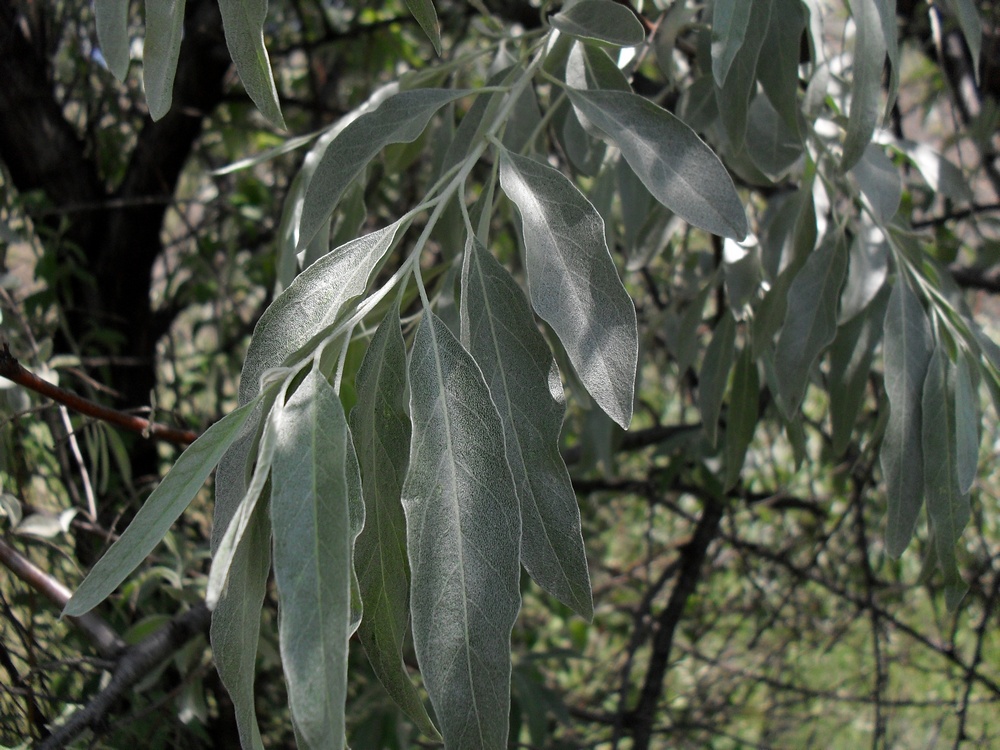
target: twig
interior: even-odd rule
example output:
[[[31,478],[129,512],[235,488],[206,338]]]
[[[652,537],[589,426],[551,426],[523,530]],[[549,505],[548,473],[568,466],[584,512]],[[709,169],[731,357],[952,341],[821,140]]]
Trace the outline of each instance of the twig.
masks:
[[[149,674],[152,669],[196,635],[207,630],[211,615],[202,601],[190,609],[173,618],[169,623],[140,642],[124,651],[107,686],[63,725],[53,731],[51,735],[37,746],[37,750],[55,750],[66,746],[88,728],[98,726],[105,721],[112,706],[138,682]]]
[[[66,605],[72,594],[63,584],[39,568],[0,538],[0,562],[15,575],[33,589],[40,593],[61,609]],[[81,630],[91,641],[103,657],[111,658],[120,653],[125,648],[125,644],[114,630],[99,616],[91,611],[83,615],[67,618]]]
[[[198,436],[197,432],[175,428],[157,423],[100,405],[45,381],[24,368],[10,352],[8,344],[4,342],[0,351],[0,376],[49,398],[82,414],[123,428],[150,438],[154,438],[185,446],[195,441]]]

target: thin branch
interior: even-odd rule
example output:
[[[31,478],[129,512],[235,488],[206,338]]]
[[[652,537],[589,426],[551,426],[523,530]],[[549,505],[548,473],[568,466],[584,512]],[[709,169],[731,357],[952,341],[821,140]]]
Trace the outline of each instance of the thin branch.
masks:
[[[61,609],[67,604],[72,593],[67,587],[37,566],[0,538],[0,563],[30,587],[44,596]],[[67,618],[89,638],[103,658],[111,658],[118,654],[125,648],[125,644],[114,630],[99,616],[92,611],[83,615]]]
[[[180,445],[190,444],[197,439],[198,433],[171,427],[157,423],[97,404],[71,392],[48,383],[24,368],[10,352],[8,344],[4,342],[0,351],[0,376],[68,407],[82,414],[134,432],[148,438],[154,438]]]
[[[172,656],[179,647],[207,629],[211,614],[202,601],[190,609],[173,618],[168,624],[140,642],[124,651],[107,686],[84,707],[75,713],[64,725],[54,730],[50,737],[38,745],[38,750],[54,750],[65,747],[87,729],[99,726],[104,722],[111,709],[134,685],[145,677],[162,661]]]

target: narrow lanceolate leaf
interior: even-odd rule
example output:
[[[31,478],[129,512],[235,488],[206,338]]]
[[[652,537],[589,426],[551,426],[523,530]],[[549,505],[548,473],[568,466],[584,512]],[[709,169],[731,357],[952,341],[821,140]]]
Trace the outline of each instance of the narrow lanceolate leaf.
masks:
[[[885,153],[881,146],[870,144],[864,149],[862,156],[851,170],[857,180],[863,194],[878,220],[886,225],[890,222],[900,205],[902,194],[902,186],[898,170]]]
[[[102,54],[112,74],[120,81],[124,81],[129,65],[129,49],[128,20],[129,0],[95,0],[94,7],[98,38]]]
[[[955,380],[956,442],[959,491],[964,495],[969,492],[975,480],[978,470],[979,431],[981,418],[977,390],[974,384],[968,358],[960,352],[956,366]]]
[[[392,143],[408,143],[414,141],[424,130],[433,115],[446,104],[469,94],[466,90],[422,89],[395,94],[385,100],[374,110],[359,117],[344,128],[327,148],[316,168],[306,190],[302,208],[298,246],[305,247],[332,213],[346,188],[368,163],[386,146]]]
[[[798,130],[797,124],[799,77],[800,42],[806,23],[806,14],[801,0],[772,0],[772,8],[767,31],[762,47],[767,53],[758,56],[757,76],[767,97],[787,126]]]
[[[411,13],[434,46],[435,52],[440,56],[442,52],[442,47],[438,17],[432,0],[406,0],[406,4]]]
[[[726,312],[714,330],[712,339],[705,354],[699,376],[699,406],[706,435],[710,443],[714,445],[717,437],[718,422],[723,398],[735,355],[735,338],[736,326],[732,315]]]
[[[552,26],[562,32],[578,38],[604,43],[617,47],[634,46],[642,43],[645,38],[644,29],[632,11],[623,5],[606,0],[582,0],[569,8],[556,14],[549,19]]]
[[[261,615],[271,563],[271,545],[270,524],[265,503],[257,503],[254,508],[244,532],[239,539],[227,572],[228,584],[213,608],[210,635],[214,661],[220,677],[232,700],[242,747],[251,750],[262,750],[263,746],[256,717],[254,687]]]
[[[716,88],[716,97],[721,117],[729,138],[731,146],[734,150],[742,150],[747,129],[748,109],[751,96],[756,90],[757,82],[757,63],[765,36],[762,31],[768,27],[772,4],[772,0],[754,0],[746,5],[750,7],[749,28],[753,30],[736,53],[730,70],[724,84]]]
[[[438,733],[404,666],[402,649],[409,625],[409,571],[406,556],[406,530],[401,498],[402,487],[407,467],[411,432],[406,403],[406,357],[397,308],[393,307],[374,336],[356,379],[358,400],[351,414],[350,422],[363,480],[366,525],[357,540],[355,558],[365,613],[358,632],[373,669],[391,697],[429,737],[437,737]]]
[[[653,196],[689,223],[713,233],[739,241],[748,234],[748,226],[744,209],[729,174],[717,156],[688,126],[668,112],[642,97],[631,93],[614,91],[582,91],[566,89],[572,104],[613,142]]]
[[[753,437],[758,417],[759,389],[759,377],[757,364],[753,357],[752,347],[748,341],[737,359],[733,377],[724,444],[725,460],[725,481],[724,486],[727,491],[735,486],[739,481],[747,450]]]
[[[887,46],[875,0],[856,0],[851,4],[855,25],[855,45],[852,68],[851,101],[841,167],[846,171],[855,165],[862,156],[871,139],[881,113],[880,101],[882,73],[887,51]]]
[[[94,567],[64,608],[63,615],[77,616],[87,612],[110,595],[145,558],[162,539],[171,525],[188,506],[224,453],[237,437],[257,404],[249,403],[237,409],[212,426],[184,451],[172,468],[144,503],[127,529]]]
[[[348,448],[349,432],[339,397],[319,371],[313,368],[283,408],[275,423],[277,445],[272,469],[271,520],[274,543],[274,567],[280,609],[279,640],[292,717],[298,735],[309,748],[344,748],[348,641],[351,631],[351,574],[354,539],[349,507]]]
[[[927,319],[922,306],[904,278],[899,278],[891,291],[884,326],[884,380],[890,407],[889,417],[880,453],[880,461],[886,485],[888,512],[886,537],[888,553],[894,557],[899,557],[910,541],[923,500],[923,457],[921,441],[922,388],[932,351],[931,336]]]
[[[944,345],[937,344],[928,366],[922,394],[923,425],[922,429],[923,475],[928,515],[933,530],[937,557],[944,576],[947,606],[952,610],[956,609],[967,589],[958,570],[955,550],[970,516],[968,497],[959,490],[954,377]]]
[[[743,45],[751,12],[752,3],[744,0],[717,0],[713,6],[711,51],[713,76],[718,87],[723,86],[734,58]],[[754,33],[760,33],[757,28]]]
[[[392,244],[400,225],[399,220],[392,225],[347,243],[333,250],[300,274],[287,289],[272,302],[256,324],[241,375],[240,390],[241,401],[253,397],[260,388],[260,377],[267,369],[282,366],[286,359],[335,322],[345,302],[364,292],[370,276]]]
[[[501,154],[500,179],[502,188],[517,207],[522,218],[529,290],[533,307],[558,335],[585,387],[605,413],[626,429],[631,419],[638,348],[638,334],[634,307],[619,277],[605,240],[604,222],[595,208],[565,176],[551,167],[503,150]]]
[[[409,368],[411,416],[413,427],[409,467],[403,490],[411,574],[412,637],[424,679],[448,750],[504,750],[507,741],[510,685],[510,634],[520,606],[519,581],[520,520],[513,479],[505,458],[502,426],[479,368],[446,326],[432,314],[426,312],[415,337]]]
[[[775,351],[775,365],[779,390],[778,399],[785,415],[790,418],[798,409],[804,396],[812,367],[819,355],[835,338],[837,327],[837,303],[847,264],[847,252],[840,234],[829,237],[808,258],[789,288],[787,310]]]
[[[565,409],[562,398],[562,387],[550,351],[536,325],[529,306],[518,284],[475,238],[467,245],[462,284],[462,339],[480,367],[502,420],[507,459],[514,477],[522,518],[521,560],[529,574],[543,588],[589,621],[593,613],[592,595],[578,507],[570,478],[559,450],[559,438]]]
[[[185,0],[145,0],[146,24],[143,57],[143,82],[151,119],[157,120],[165,116],[171,106],[173,85],[182,38]]]
[[[946,3],[957,18],[958,22],[969,48],[972,64],[972,69],[978,84],[982,44],[983,26],[975,0],[946,0]]]
[[[267,12],[268,0],[218,0],[228,48],[247,93],[260,111],[271,123],[280,128],[285,128],[270,64],[263,37],[263,27]]]

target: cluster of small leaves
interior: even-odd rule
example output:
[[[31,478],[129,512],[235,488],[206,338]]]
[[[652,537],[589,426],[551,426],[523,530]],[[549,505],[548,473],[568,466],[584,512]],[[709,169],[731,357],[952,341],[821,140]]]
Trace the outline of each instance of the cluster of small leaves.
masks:
[[[977,329],[898,211],[901,187],[895,160],[910,160],[936,190],[965,201],[955,168],[938,155],[893,141],[877,130],[886,107],[881,74],[888,61],[892,105],[899,69],[893,2],[874,0],[852,2],[855,47],[848,69],[824,56],[822,3],[797,0],[718,0],[705,11],[692,67],[705,71],[681,92],[676,115],[632,90],[630,79],[651,51],[665,77],[677,74],[673,48],[651,40],[631,10],[610,0],[579,0],[551,17],[542,30],[498,41],[487,85],[461,89],[465,59],[451,58],[381,89],[316,139],[286,199],[278,250],[278,294],[255,328],[241,377],[240,406],[186,450],[122,536],[77,591],[66,612],[79,615],[109,595],[155,546],[218,464],[213,562],[208,590],[216,664],[235,704],[243,744],[262,747],[254,711],[254,669],[266,581],[273,568],[281,611],[280,644],[295,732],[303,747],[344,747],[348,641],[356,631],[379,679],[423,732],[453,748],[504,748],[508,730],[511,631],[520,608],[519,568],[585,619],[593,610],[579,511],[559,447],[565,380],[624,429],[631,422],[640,348],[636,313],[608,247],[647,248],[629,255],[630,269],[684,224],[723,238],[722,266],[679,327],[675,356],[689,369],[706,297],[721,283],[729,298],[697,373],[705,437],[723,447],[721,480],[734,488],[762,413],[783,421],[794,445],[809,386],[826,390],[835,451],[846,450],[875,358],[881,355],[889,408],[880,457],[889,501],[887,547],[896,557],[906,549],[925,501],[952,607],[964,593],[953,551],[969,515],[968,492],[976,473],[980,382],[1000,396],[999,352]],[[368,166],[389,146],[417,142],[430,127],[442,155],[421,200],[392,224],[360,237],[339,238],[337,228],[361,226]],[[262,38],[266,3],[220,1],[230,51],[250,95],[273,124],[283,124]],[[167,111],[184,3],[148,3],[143,75],[153,117]],[[123,1],[97,2],[100,38],[111,70],[122,77],[128,64]],[[516,226],[524,285],[489,251],[496,221]],[[731,173],[745,186],[797,185],[755,208],[755,235]],[[406,3],[439,52],[443,42],[430,1]],[[411,635],[433,719],[403,662],[403,646]],[[665,38],[693,20],[680,2],[659,23]],[[800,80],[800,41],[805,34],[812,54]],[[457,247],[437,247],[438,236],[462,237]],[[976,12],[969,2],[956,2],[961,20]],[[348,354],[367,347],[359,367]]]

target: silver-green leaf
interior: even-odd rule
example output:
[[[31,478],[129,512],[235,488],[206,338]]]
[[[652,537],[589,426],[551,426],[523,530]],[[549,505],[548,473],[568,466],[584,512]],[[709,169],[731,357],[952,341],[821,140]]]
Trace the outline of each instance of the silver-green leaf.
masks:
[[[403,488],[411,579],[412,630],[418,660],[447,748],[457,750],[506,750],[510,688],[510,634],[520,606],[519,581],[520,521],[516,493],[505,453],[502,425],[479,368],[443,323],[427,311],[415,335],[409,368],[412,435],[409,468]]]
[[[715,329],[712,339],[706,351],[699,374],[699,387],[698,400],[704,429],[709,442],[714,445],[717,438],[718,423],[724,394],[735,356],[735,343],[736,325],[732,315],[725,311]]]
[[[268,4],[267,0],[218,0],[228,49],[246,90],[251,99],[263,115],[276,127],[285,128],[267,51],[264,44],[263,30]]]
[[[549,166],[503,150],[501,154],[500,180],[503,190],[518,208],[522,219],[529,290],[534,309],[555,331],[586,388],[601,408],[624,429],[628,427],[632,413],[635,375],[638,353],[638,336],[634,306],[619,277],[605,240],[604,222],[595,208],[565,176]]]
[[[884,347],[885,388],[889,399],[890,413],[880,453],[880,461],[886,485],[888,512],[886,536],[887,550],[892,557],[899,557],[909,544],[923,500],[923,456],[921,440],[922,410],[922,389],[933,347],[927,318],[919,301],[904,278],[899,278],[891,291],[884,324]]]
[[[113,75],[120,81],[124,81],[129,68],[129,48],[128,23],[129,0],[95,0],[94,7],[98,38],[103,57]]]
[[[183,452],[170,471],[146,500],[129,526],[96,564],[66,605],[62,615],[78,616],[90,610],[110,595],[145,558],[163,538],[169,528],[190,503],[222,456],[239,434],[257,404],[252,402],[237,409],[213,425]]]
[[[586,91],[567,89],[572,104],[613,142],[653,196],[689,223],[713,233],[739,241],[748,234],[748,226],[744,209],[729,174],[715,153],[681,120],[641,96],[621,91]]]
[[[625,6],[609,0],[581,0],[570,7],[552,16],[549,20],[552,26],[562,32],[578,38],[620,47],[636,46],[645,40],[645,31],[633,12]]]
[[[355,561],[365,612],[358,633],[375,673],[393,699],[429,737],[439,736],[403,663],[402,648],[409,628],[409,572],[406,555],[406,524],[401,501],[402,487],[407,468],[411,431],[406,402],[406,356],[397,307],[393,307],[381,324],[372,340],[356,380],[359,401],[351,413],[350,422],[363,480],[366,525],[356,542]]]
[[[166,115],[171,106],[173,86],[182,38],[185,0],[145,0],[146,24],[143,58],[143,83],[151,118],[156,121]]]
[[[432,0],[406,0],[406,4],[412,15],[433,45],[436,53],[440,56],[442,52],[440,29],[437,13]]]
[[[559,439],[565,408],[562,398],[562,386],[549,349],[535,323],[528,302],[516,282],[475,237],[467,244],[462,281],[462,340],[482,370],[491,395],[501,417],[508,461],[512,471],[522,514],[521,562],[539,585],[589,621],[593,614],[592,594],[576,496],[559,449]]]
[[[712,32],[711,51],[713,76],[717,86],[722,87],[726,79],[735,56],[743,46],[753,3],[742,0],[716,0],[712,12]],[[760,29],[754,29],[756,34]]]
[[[842,169],[848,170],[860,160],[870,142],[882,111],[880,102],[882,74],[887,52],[887,44],[881,23],[879,11],[874,0],[856,0],[851,4],[855,25],[855,47],[852,67],[851,102],[846,134],[843,148]]]
[[[354,531],[349,505],[348,452],[349,431],[338,394],[315,367],[310,371],[275,420],[276,447],[272,469],[271,521],[274,544],[274,567],[280,611],[279,640],[292,717],[298,737],[310,748],[342,748],[345,744],[345,704],[347,684],[348,640],[352,631],[351,595]]]

